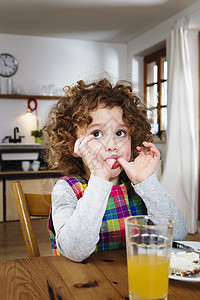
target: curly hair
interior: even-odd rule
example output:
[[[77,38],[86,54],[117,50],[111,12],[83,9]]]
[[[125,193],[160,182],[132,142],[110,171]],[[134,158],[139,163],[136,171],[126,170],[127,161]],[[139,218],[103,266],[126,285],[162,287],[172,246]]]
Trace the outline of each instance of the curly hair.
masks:
[[[95,110],[100,106],[111,109],[116,106],[122,108],[123,112],[123,119],[128,128],[128,133],[131,138],[131,146],[132,152],[131,159],[134,159],[137,155],[136,146],[140,145],[141,147],[144,141],[153,141],[153,135],[150,131],[151,127],[147,119],[146,114],[147,110],[145,106],[138,96],[133,91],[132,84],[128,81],[119,81],[113,86],[107,78],[102,79],[88,84],[82,80],[78,81],[76,86],[70,87],[65,87],[65,97],[61,98],[51,110],[48,116],[47,122],[43,128],[43,144],[46,151],[46,161],[51,169],[58,169],[67,175],[77,176],[85,174],[84,166],[81,158],[76,158],[72,155],[75,142],[77,138],[76,133],[78,128],[86,128],[92,121],[92,117],[90,116],[90,112]]]

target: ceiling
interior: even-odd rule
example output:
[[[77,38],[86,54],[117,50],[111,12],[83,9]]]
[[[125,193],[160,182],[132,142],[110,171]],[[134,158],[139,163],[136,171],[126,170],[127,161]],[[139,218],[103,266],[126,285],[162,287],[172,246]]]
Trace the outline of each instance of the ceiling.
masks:
[[[107,42],[124,43],[128,42],[179,12],[197,1],[195,0],[0,0],[0,33],[9,34],[39,36],[65,38]]]

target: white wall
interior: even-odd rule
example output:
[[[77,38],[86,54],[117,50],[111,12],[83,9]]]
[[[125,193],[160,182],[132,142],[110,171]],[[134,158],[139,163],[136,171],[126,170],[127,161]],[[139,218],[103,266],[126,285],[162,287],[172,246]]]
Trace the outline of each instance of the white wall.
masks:
[[[26,94],[41,94],[43,85],[54,83],[57,88],[60,88],[67,84],[73,83],[82,78],[87,78],[99,73],[106,72],[110,73],[114,81],[118,79],[128,79],[132,80],[138,93],[143,96],[143,55],[158,47],[165,42],[170,33],[174,21],[185,15],[188,16],[188,22],[191,29],[199,29],[200,11],[200,1],[198,1],[187,9],[167,20],[158,26],[138,37],[126,45],[120,44],[102,43],[50,38],[9,35],[0,34],[0,53],[5,52],[13,54],[19,60],[19,68],[16,74],[12,77],[15,87],[21,87]],[[26,136],[24,142],[32,142],[35,140],[30,135],[30,130],[36,129],[35,113],[33,113],[32,119],[27,119],[26,113],[26,100],[18,100],[0,99],[0,141],[6,135],[13,135],[13,127],[18,126],[20,130],[20,134]],[[38,100],[38,110],[40,125],[48,110],[55,101]],[[5,86],[4,78],[0,77],[1,85]]]
[[[146,32],[130,42],[127,46],[128,47],[127,52],[128,50],[128,60],[132,60],[132,57],[137,56],[143,53],[151,53],[151,49],[153,49],[158,45],[162,43],[169,37],[170,32],[173,27],[174,22],[178,20],[183,17],[186,17],[188,22],[188,26],[190,29],[194,29],[199,30],[200,28],[200,0],[198,1],[197,1],[192,5],[170,18],[163,22],[157,26]],[[129,68],[128,71],[130,76],[131,72],[131,69],[130,71],[131,64],[128,64]]]
[[[18,59],[19,65],[18,71],[12,78],[15,86],[13,87],[23,89],[25,94],[42,94],[42,86],[54,83],[56,88],[61,88],[66,85],[72,84],[81,79],[88,78],[92,79],[94,76],[104,72],[110,74],[113,81],[120,79],[126,79],[127,73],[127,46],[122,44],[102,43],[73,40],[50,38],[10,35],[6,35],[0,34],[0,53],[7,52],[12,54]],[[34,138],[30,136],[30,130],[36,129],[36,125],[35,112],[30,119],[25,115],[27,102],[26,100],[20,100],[0,99],[0,140],[7,135],[13,135],[13,127],[18,126],[20,130],[20,135],[25,135],[24,142],[34,142]],[[49,107],[55,102],[51,100],[38,100],[38,112],[40,127]],[[4,90],[5,85],[5,79],[0,76],[1,85]]]
[[[194,117],[196,125],[196,137],[198,141],[198,74],[198,42],[197,31],[200,31],[200,1],[197,1],[186,9],[180,12],[157,26],[128,43],[127,48],[127,65],[128,79],[133,81],[139,93],[139,94],[143,95],[143,57],[161,48],[166,44],[168,53],[168,44],[167,42],[170,36],[170,33],[173,27],[174,22],[178,20],[183,17],[186,17],[188,24],[188,28],[192,31],[190,34],[190,53],[192,53],[192,67],[194,90],[194,94],[196,101],[196,108]],[[165,145],[157,145],[162,154],[165,165],[166,150]]]

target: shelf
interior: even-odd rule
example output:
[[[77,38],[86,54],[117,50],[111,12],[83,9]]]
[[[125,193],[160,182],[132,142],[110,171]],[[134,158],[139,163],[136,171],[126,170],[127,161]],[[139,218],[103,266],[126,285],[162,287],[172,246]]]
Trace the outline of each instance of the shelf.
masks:
[[[51,96],[35,95],[28,95],[12,94],[0,94],[0,99],[31,99],[29,98],[44,100],[56,100],[61,98],[64,96]]]

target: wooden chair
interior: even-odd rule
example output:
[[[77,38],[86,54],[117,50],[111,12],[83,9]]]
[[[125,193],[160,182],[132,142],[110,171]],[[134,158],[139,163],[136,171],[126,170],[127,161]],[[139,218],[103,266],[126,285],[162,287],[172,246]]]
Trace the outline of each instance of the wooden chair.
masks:
[[[20,181],[15,181],[12,185],[14,195],[20,220],[22,231],[24,238],[28,255],[28,257],[33,257],[40,256],[38,245],[36,239],[31,222],[30,216],[38,216],[40,217],[49,215],[51,202],[51,194],[34,194],[24,193],[21,185]]]

